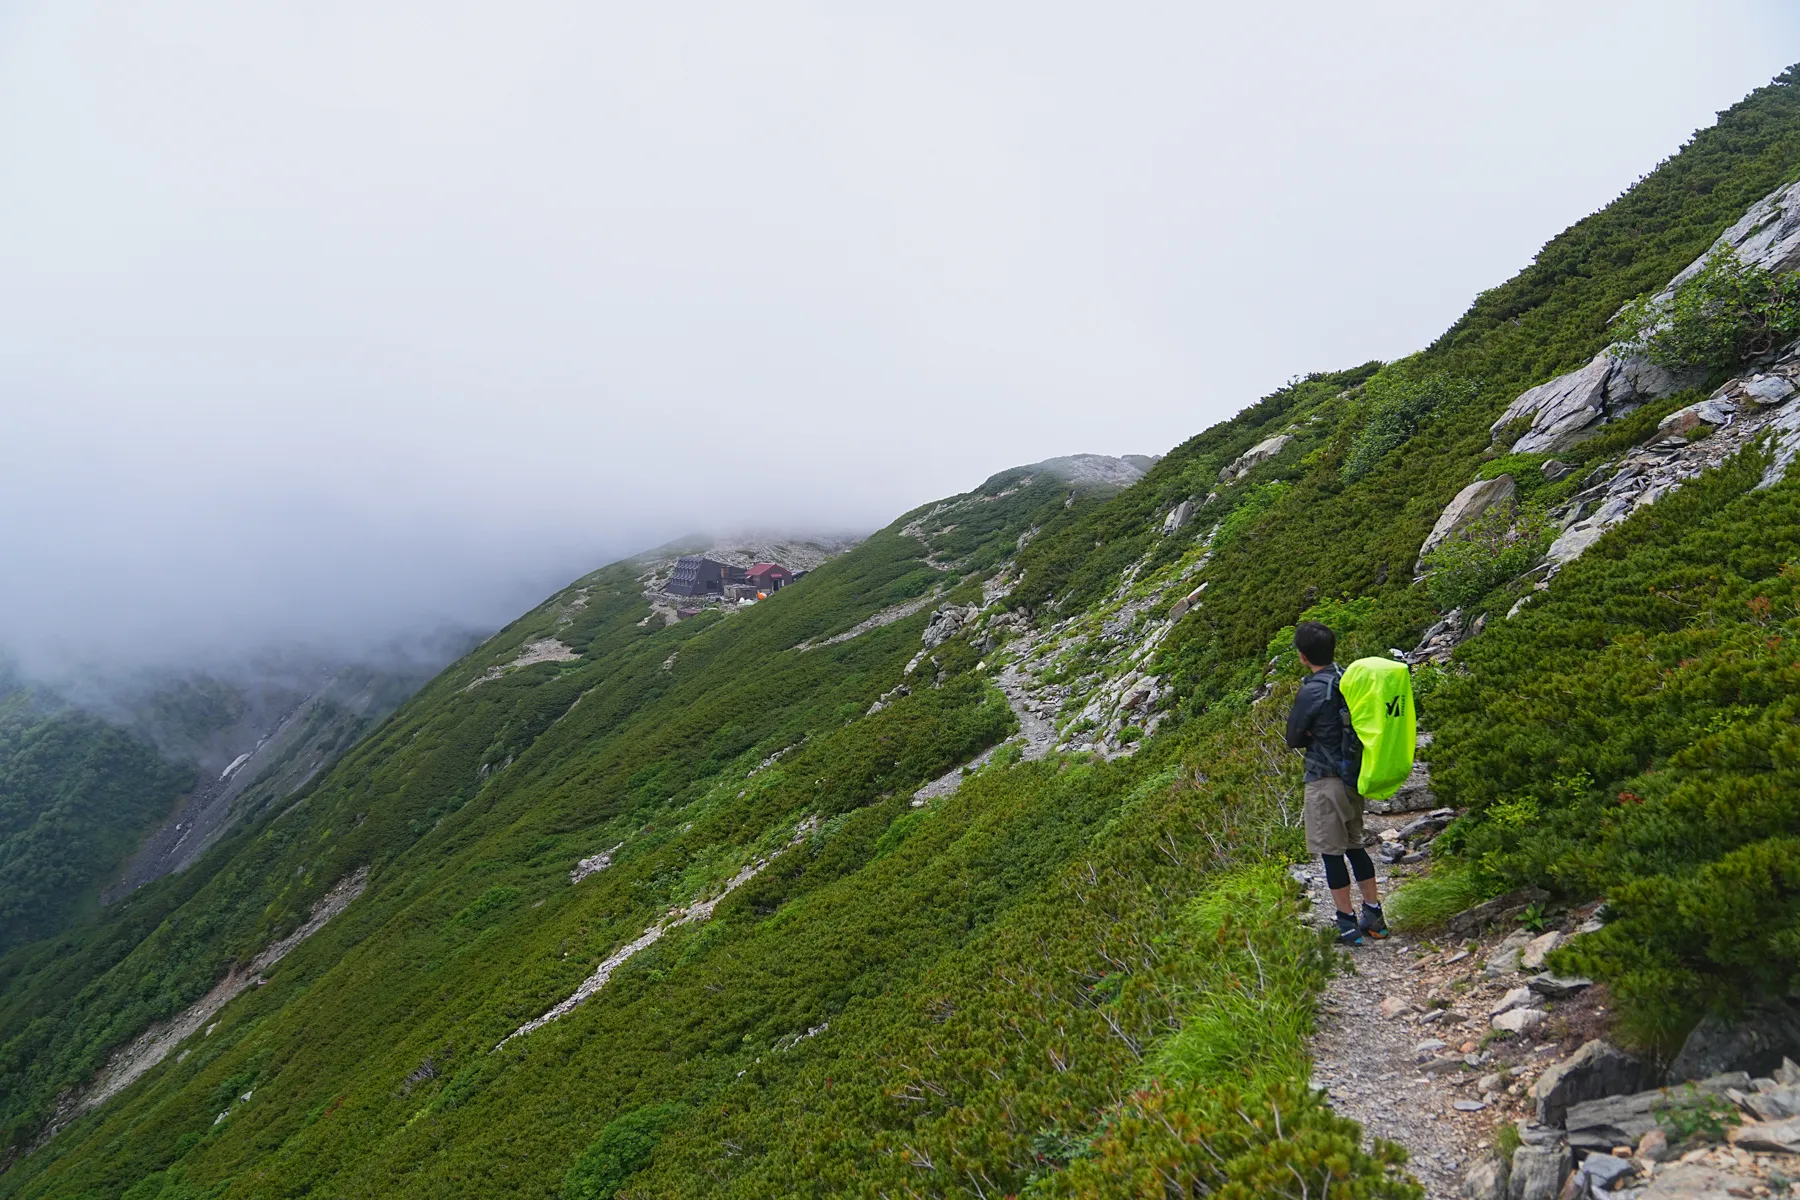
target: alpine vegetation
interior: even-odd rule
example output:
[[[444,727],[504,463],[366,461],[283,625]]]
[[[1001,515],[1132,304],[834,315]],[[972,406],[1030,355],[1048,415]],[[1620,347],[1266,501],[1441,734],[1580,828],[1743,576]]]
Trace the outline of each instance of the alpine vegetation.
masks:
[[[1800,477],[1800,284],[1800,74],[1790,71],[1730,109],[1606,208],[1578,221],[1413,357],[1306,375],[1157,458],[1082,456],[1008,469],[807,564],[673,552],[609,564],[573,582],[460,658],[285,799],[247,813],[190,865],[106,906],[63,905],[29,872],[0,893],[31,925],[0,940],[0,1197],[1347,1197],[1542,1196],[1708,1170],[1772,1188],[1800,1044],[1800,765]],[[12,838],[37,717],[0,712],[0,849]],[[187,782],[108,743],[116,777],[154,808]],[[96,1100],[119,1055],[148,1035],[164,1052]],[[1393,1082],[1372,1099],[1344,1045]]]

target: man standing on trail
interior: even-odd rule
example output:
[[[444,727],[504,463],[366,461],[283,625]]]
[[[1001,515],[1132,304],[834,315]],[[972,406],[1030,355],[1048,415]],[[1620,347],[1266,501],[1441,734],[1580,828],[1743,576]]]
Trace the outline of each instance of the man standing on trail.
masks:
[[[1305,750],[1303,815],[1308,852],[1322,857],[1328,886],[1335,904],[1339,944],[1358,945],[1367,936],[1380,939],[1387,936],[1373,864],[1363,845],[1364,799],[1356,790],[1362,752],[1339,686],[1341,671],[1334,663],[1336,635],[1323,623],[1308,621],[1297,626],[1293,642],[1309,674],[1300,687],[1287,721],[1286,740],[1291,748]],[[1360,921],[1353,910],[1350,887],[1352,871],[1364,900]]]

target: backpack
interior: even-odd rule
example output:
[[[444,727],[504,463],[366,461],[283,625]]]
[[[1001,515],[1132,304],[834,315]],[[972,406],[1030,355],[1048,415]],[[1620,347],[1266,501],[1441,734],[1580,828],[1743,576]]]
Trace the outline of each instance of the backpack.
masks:
[[[1335,683],[1349,713],[1351,725],[1362,748],[1361,766],[1356,789],[1366,799],[1382,800],[1397,792],[1412,770],[1416,745],[1416,714],[1408,665],[1388,658],[1370,657],[1356,660],[1340,672]]]

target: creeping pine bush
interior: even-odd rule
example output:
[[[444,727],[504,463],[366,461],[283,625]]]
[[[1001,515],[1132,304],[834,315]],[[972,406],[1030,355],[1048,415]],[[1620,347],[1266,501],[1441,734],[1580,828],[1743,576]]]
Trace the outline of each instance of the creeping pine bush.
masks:
[[[1451,539],[1426,556],[1425,565],[1430,573],[1427,589],[1434,604],[1442,611],[1472,604],[1501,584],[1520,575],[1536,562],[1548,543],[1551,526],[1542,508],[1527,504],[1515,514],[1496,505],[1481,516],[1461,536]]]
[[[1470,810],[1438,840],[1442,852],[1488,894],[1525,885],[1541,886],[1566,899],[1606,898],[1610,923],[1559,953],[1556,964],[1609,982],[1628,1037],[1668,1048],[1708,1007],[1728,1008],[1756,995],[1782,995],[1800,981],[1800,619],[1800,480],[1757,490],[1767,456],[1751,450],[1630,519],[1565,569],[1541,600],[1459,650],[1459,666],[1434,689],[1434,781],[1446,802]]]
[[[1341,472],[1346,483],[1367,474],[1383,457],[1409,440],[1428,416],[1472,400],[1479,393],[1476,385],[1468,380],[1458,379],[1443,371],[1420,372],[1403,364],[1390,364],[1368,381],[1363,390],[1364,422],[1351,447]]]
[[[1778,276],[1753,263],[1742,263],[1728,246],[1709,254],[1698,272],[1679,286],[1665,302],[1644,296],[1623,308],[1612,328],[1617,341],[1666,367],[1701,366],[1724,370],[1771,351],[1800,335],[1800,275]]]

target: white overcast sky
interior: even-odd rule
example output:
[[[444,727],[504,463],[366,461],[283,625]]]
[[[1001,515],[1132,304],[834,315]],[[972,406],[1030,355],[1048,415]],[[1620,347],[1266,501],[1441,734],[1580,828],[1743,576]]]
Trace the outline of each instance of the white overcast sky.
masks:
[[[1010,465],[1070,452],[1159,453],[1298,374],[1417,350],[1569,223],[1603,205],[1726,107],[1800,57],[1800,6],[1786,0],[1493,3],[714,3],[0,0],[0,641],[40,666],[63,657],[166,658],[275,640],[367,641],[445,621],[496,623],[598,562],[700,528],[866,529]]]

